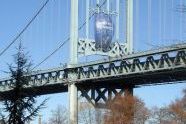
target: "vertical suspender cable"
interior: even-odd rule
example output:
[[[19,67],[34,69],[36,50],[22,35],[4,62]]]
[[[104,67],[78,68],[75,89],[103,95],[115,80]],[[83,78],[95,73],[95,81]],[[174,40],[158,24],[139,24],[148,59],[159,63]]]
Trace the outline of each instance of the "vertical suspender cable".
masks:
[[[183,17],[183,2],[184,1],[180,0],[180,6],[179,4],[180,7],[178,8],[182,9],[178,12],[180,12],[180,23],[179,26],[180,24],[179,31],[179,39],[182,43],[182,25],[183,21],[182,23]]]
[[[183,15],[182,20],[182,41],[185,42],[186,38],[185,40],[186,36],[185,38],[186,32],[185,34],[186,31],[184,27],[186,27],[185,23],[186,21],[186,17],[185,19],[186,15],[184,14],[186,11],[186,4],[184,0],[182,3],[183,4],[182,7],[183,5],[182,10]]]
[[[108,14],[110,14],[109,9],[110,11],[110,0],[107,0],[107,10]]]
[[[52,39],[52,34],[51,36],[52,32],[52,2],[49,7],[49,32],[48,36],[49,36],[48,41],[49,43]],[[52,46],[52,48],[53,48],[53,47]]]
[[[58,24],[57,28],[58,34],[57,32],[58,36],[57,34],[58,38],[60,36],[59,31],[60,33],[60,26],[61,28],[60,24],[60,20],[61,18],[60,17],[62,16],[59,16],[63,14],[60,14],[60,0],[57,1],[57,6],[56,4],[57,8],[56,11],[57,9],[57,14],[58,18],[57,23]]]
[[[90,15],[89,10],[90,4],[90,0],[86,0],[86,38],[88,41],[89,37],[89,27],[90,23],[89,25],[89,19]],[[87,63],[88,59],[86,55],[86,60],[85,60]]]
[[[140,40],[138,39],[139,37],[138,38],[139,34],[139,0],[136,0],[136,5],[135,9],[136,7],[135,11],[136,9],[135,15],[136,13],[135,26],[135,40],[136,44],[139,44]],[[139,46],[141,45],[136,45],[136,47]],[[138,49],[137,47],[136,49]]]
[[[63,15],[59,13],[61,12],[60,9],[60,0],[57,0],[55,5],[56,7],[56,13],[58,14],[56,14],[58,18],[56,21],[57,25],[57,27],[55,26],[57,31],[56,36],[56,37],[60,38],[61,34],[60,36],[60,30],[61,24],[60,26],[61,22],[60,24],[61,20],[60,22],[61,18],[60,14],[61,15]],[[59,58],[62,58],[62,55],[61,55],[57,57],[60,59],[58,60],[62,60]]]
[[[166,11],[167,9],[166,0],[164,0],[163,5],[163,45],[166,45]]]
[[[125,13],[124,17],[125,15],[125,25],[124,30],[125,28],[125,32],[126,40],[125,38],[126,42],[128,42],[127,39],[127,32],[128,34],[127,29],[128,26],[127,25],[127,20],[128,6],[128,0],[125,0],[125,7],[123,8],[126,8],[125,11],[124,15]]]
[[[36,18],[35,23],[34,21],[32,28],[33,26],[32,30],[33,30],[32,36],[33,34],[32,39],[34,41],[36,41],[38,39],[34,36],[38,33],[37,30],[37,22],[38,22]],[[35,46],[36,50],[38,48],[36,42],[32,42],[32,45]]]
[[[148,23],[147,21],[148,29],[147,31],[149,32],[146,34],[148,34],[147,38],[148,37],[147,39],[148,45],[151,45],[151,0],[148,0]]]
[[[89,14],[90,16],[89,11],[89,7],[90,1],[88,0],[86,0],[86,37],[88,40],[89,36]]]
[[[96,0],[96,5],[98,9],[98,14],[100,9],[101,9],[98,7],[100,3],[100,0]],[[98,5],[98,6],[97,5]]]
[[[42,14],[42,20],[41,18],[42,23],[41,21],[42,32],[41,37],[42,37],[41,42],[42,40],[42,52],[44,55],[45,51],[45,42],[44,44],[45,40],[45,33],[44,35],[45,31],[45,26],[44,26],[46,18],[45,20],[45,14]]]
[[[35,66],[34,67],[32,70],[35,70],[33,69],[37,68],[51,57],[60,49],[70,40],[70,37],[67,37],[66,40],[63,41],[60,45],[61,46],[59,46],[51,53],[47,56],[39,63]],[[82,24],[78,29],[79,30],[81,30],[84,26],[86,22]],[[105,3],[104,1],[100,6],[99,4],[99,8],[101,8]],[[89,20],[96,14],[94,13],[90,16]],[[69,10],[71,8],[67,5],[67,9]],[[69,4],[68,0],[67,0],[67,4],[68,4]]]
[[[171,36],[170,35],[171,39],[170,41],[173,41],[174,40],[173,31],[174,17],[174,10],[173,12],[174,8],[174,0],[171,0],[171,34],[170,32]]]
[[[119,9],[120,11],[119,4],[119,0],[116,0],[116,10],[117,14],[116,19],[116,30],[115,28],[116,32],[116,41],[119,41],[119,18],[120,14]]]
[[[162,10],[161,12],[162,8],[162,0],[159,0],[159,38],[158,45],[159,47],[162,40]]]

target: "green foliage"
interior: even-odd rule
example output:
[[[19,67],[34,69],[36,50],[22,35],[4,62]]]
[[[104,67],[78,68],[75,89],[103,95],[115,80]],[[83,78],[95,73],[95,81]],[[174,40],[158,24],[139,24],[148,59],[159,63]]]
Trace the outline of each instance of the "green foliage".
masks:
[[[7,120],[7,124],[24,124],[30,121],[35,118],[38,114],[39,110],[43,108],[46,101],[45,99],[39,106],[35,106],[36,102],[37,104],[36,98],[37,96],[32,93],[25,92],[25,88],[28,84],[31,79],[31,77],[27,75],[30,75],[31,73],[31,65],[32,65],[29,61],[26,54],[24,52],[21,44],[20,44],[17,50],[19,52],[13,56],[14,58],[14,65],[9,65],[10,74],[13,81],[9,88],[11,89],[10,94],[9,96],[4,99],[7,99],[3,102],[4,104],[4,112],[6,112],[8,113]]]

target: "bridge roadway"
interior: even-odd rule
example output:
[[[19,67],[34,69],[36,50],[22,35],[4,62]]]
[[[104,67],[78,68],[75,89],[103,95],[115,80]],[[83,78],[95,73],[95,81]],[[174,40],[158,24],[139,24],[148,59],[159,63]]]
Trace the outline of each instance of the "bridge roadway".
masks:
[[[41,95],[55,93],[64,92],[68,92],[68,84],[75,81],[77,86],[85,88],[97,87],[101,88],[108,87],[116,87],[114,88],[125,86],[130,86],[134,87],[146,85],[154,85],[171,82],[182,81],[186,80],[186,43],[182,44],[179,44],[167,47],[164,47],[153,50],[123,56],[123,57],[112,58],[108,60],[104,60],[82,64],[75,65],[72,67],[62,67],[46,70],[42,70],[33,72],[30,76],[31,76],[31,80],[29,84],[25,87],[25,91],[29,94]],[[11,91],[10,87],[13,80],[9,78],[0,80],[0,96],[6,96],[11,95]],[[75,73],[75,76],[70,76]]]

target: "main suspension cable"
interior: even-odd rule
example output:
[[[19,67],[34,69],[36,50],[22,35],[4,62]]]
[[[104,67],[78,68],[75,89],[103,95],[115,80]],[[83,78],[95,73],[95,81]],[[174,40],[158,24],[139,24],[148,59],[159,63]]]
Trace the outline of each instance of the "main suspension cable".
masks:
[[[20,33],[18,33],[18,34],[10,43],[6,48],[1,51],[3,52],[0,52],[0,56],[1,56],[14,44],[17,40],[28,28],[33,22],[42,11],[48,3],[49,1],[50,0],[46,0],[46,1],[42,6],[31,19],[26,26],[22,29]]]
[[[52,53],[47,56],[39,63],[35,66],[34,66],[32,70],[36,69],[38,67],[46,61],[59,50],[70,40],[70,37],[67,38],[67,39],[63,41],[61,45],[55,49]],[[87,22],[86,21],[77,29],[80,30],[85,26]],[[100,8],[105,4],[107,0],[103,0],[105,1],[100,5],[98,7]],[[89,21],[96,13],[95,11],[89,18]]]

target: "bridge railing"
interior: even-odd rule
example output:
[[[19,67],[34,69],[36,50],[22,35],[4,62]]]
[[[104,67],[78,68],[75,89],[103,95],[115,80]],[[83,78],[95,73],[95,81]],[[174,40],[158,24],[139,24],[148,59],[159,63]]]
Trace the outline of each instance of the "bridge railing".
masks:
[[[65,83],[66,81],[66,77],[65,73],[64,68],[53,68],[55,69],[44,70],[36,71],[31,73],[31,75],[29,75],[31,78],[29,84],[26,86],[24,87],[34,87],[39,86],[50,85],[60,83]],[[14,80],[10,78],[5,78],[0,80],[0,91],[6,91],[11,89],[11,84],[16,80]]]

